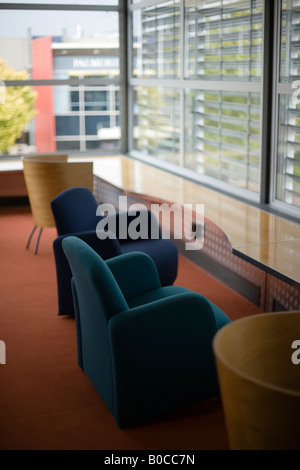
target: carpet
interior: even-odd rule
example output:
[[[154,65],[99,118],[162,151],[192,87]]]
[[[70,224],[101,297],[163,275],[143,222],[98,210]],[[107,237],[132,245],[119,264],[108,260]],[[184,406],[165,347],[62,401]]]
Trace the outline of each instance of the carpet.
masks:
[[[221,401],[215,398],[164,416],[138,427],[120,430],[111,415],[87,377],[77,364],[75,320],[71,318],[57,316],[57,297],[55,268],[52,246],[56,233],[55,229],[43,229],[38,254],[33,254],[35,238],[28,250],[24,247],[34,223],[28,207],[2,208],[0,210],[0,250],[1,254],[0,277],[1,294],[0,317],[0,339],[6,343],[6,364],[0,365],[0,384],[1,390],[0,413],[0,449],[5,450],[197,450],[214,450],[229,449]],[[232,319],[261,312],[258,308],[181,256],[176,284],[188,287],[204,295],[218,305]]]

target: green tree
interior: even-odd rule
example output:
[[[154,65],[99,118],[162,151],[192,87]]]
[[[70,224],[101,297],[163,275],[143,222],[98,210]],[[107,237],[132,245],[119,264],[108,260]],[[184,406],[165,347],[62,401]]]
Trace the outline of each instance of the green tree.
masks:
[[[37,112],[34,108],[36,97],[36,92],[29,86],[8,86],[5,90],[5,102],[0,105],[0,153],[4,154],[13,146],[17,138],[21,136],[25,126],[37,113]],[[25,80],[29,78],[27,71],[16,71],[10,67],[0,58],[0,80],[4,82],[7,80]]]

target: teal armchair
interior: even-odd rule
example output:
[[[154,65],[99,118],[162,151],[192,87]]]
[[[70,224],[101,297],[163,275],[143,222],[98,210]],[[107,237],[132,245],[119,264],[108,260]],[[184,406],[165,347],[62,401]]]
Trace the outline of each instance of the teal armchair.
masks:
[[[85,372],[110,410],[120,428],[134,426],[183,406],[215,396],[219,393],[212,345],[212,341],[217,331],[231,320],[218,307],[201,295],[179,286],[161,286],[160,279],[154,262],[147,254],[136,252],[121,255],[105,261],[89,246],[79,238],[72,236],[63,239],[63,248],[72,271],[72,288],[75,310],[77,338],[78,363]]]

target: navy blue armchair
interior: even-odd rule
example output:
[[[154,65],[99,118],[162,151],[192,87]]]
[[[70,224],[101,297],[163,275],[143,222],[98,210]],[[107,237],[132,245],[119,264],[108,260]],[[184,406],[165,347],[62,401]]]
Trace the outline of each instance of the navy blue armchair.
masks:
[[[77,341],[78,364],[85,372],[111,412],[120,428],[138,425],[148,420],[184,406],[218,395],[219,390],[212,346],[212,342],[216,332],[230,321],[226,314],[203,296],[180,286],[168,286],[162,287],[156,267],[152,259],[144,253],[136,252],[121,255],[105,261],[89,246],[78,237],[65,237],[62,243],[72,271],[72,289],[74,298]]]
[[[175,243],[171,240],[163,239],[156,219],[151,212],[145,209],[148,219],[148,238],[132,239],[128,237],[122,240],[118,236],[119,220],[122,214],[116,213],[116,229],[115,238],[100,239],[97,234],[96,228],[101,219],[105,217],[96,214],[98,205],[93,194],[89,189],[82,187],[76,187],[65,190],[51,201],[51,207],[57,230],[58,236],[54,241],[53,246],[56,267],[58,298],[58,315],[74,315],[74,308],[71,287],[71,271],[62,247],[62,242],[65,236],[75,235],[83,240],[88,244],[105,260],[121,254],[138,251],[148,254],[153,260],[158,270],[162,286],[172,285],[177,277],[178,261],[178,252]],[[138,215],[131,215],[127,213],[126,217],[128,225]],[[155,228],[152,232],[158,233],[158,238],[151,239],[151,228]],[[105,220],[108,220],[111,215],[107,215]]]

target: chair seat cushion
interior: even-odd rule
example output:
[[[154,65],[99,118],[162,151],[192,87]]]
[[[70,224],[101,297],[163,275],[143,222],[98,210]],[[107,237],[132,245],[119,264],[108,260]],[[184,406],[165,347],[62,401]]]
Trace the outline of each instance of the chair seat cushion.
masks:
[[[129,308],[133,308],[168,297],[172,297],[175,295],[189,292],[193,292],[193,291],[183,287],[179,286],[167,286],[154,290],[147,293],[131,299],[130,300],[126,299]],[[218,330],[228,323],[229,319],[225,313],[216,305],[212,302],[207,299],[206,300],[211,306]],[[199,296],[204,298],[200,293]]]

